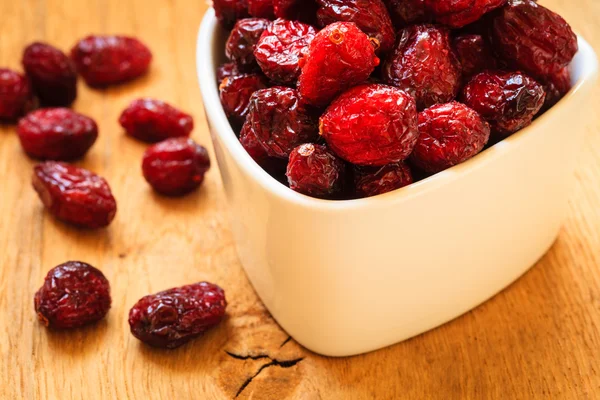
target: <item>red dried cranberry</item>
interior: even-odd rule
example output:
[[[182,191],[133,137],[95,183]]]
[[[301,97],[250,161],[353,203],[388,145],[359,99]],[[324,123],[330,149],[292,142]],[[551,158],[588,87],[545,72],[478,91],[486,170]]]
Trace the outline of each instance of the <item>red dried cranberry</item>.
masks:
[[[213,0],[212,5],[215,11],[216,18],[224,28],[231,29],[237,20],[249,17],[248,10],[248,0]]]
[[[168,139],[149,147],[144,154],[142,168],[145,179],[157,192],[171,196],[179,196],[184,195],[198,188],[204,180],[204,175],[210,168],[210,161],[207,149],[188,138],[183,137]]]
[[[256,60],[254,54],[255,47],[262,34],[270,23],[268,20],[259,18],[247,18],[238,21],[231,32],[225,46],[225,52],[227,57],[238,65],[243,69],[248,70],[252,70],[256,65]]]
[[[561,70],[549,76],[544,79],[544,89],[546,93],[546,97],[543,109],[548,110],[561,100],[569,91],[571,88],[571,75],[568,67],[566,67]]]
[[[71,51],[71,57],[75,64],[77,69],[88,85],[95,87],[100,87],[120,83],[134,79],[146,73],[152,59],[152,55],[149,49],[137,39],[123,36],[88,36],[77,43]]]
[[[346,22],[341,22],[329,25],[317,34],[309,47],[308,53],[303,60],[302,70],[298,83],[298,89],[303,101],[314,106],[322,107],[326,106],[338,95],[347,89],[363,82],[367,79],[379,63],[379,59],[375,55],[373,47],[368,38],[354,23]]]
[[[366,167],[356,167],[354,177],[356,195],[362,198],[375,196],[390,192],[404,187],[413,183],[413,178],[410,168],[405,164],[401,162],[386,165],[380,168]]]
[[[300,102],[298,92],[294,89],[283,87],[275,87],[267,89],[263,89],[256,92],[251,96],[249,111],[246,121],[247,134],[252,134],[264,149],[269,157],[287,158],[293,149],[303,143],[310,142],[316,139],[318,130],[316,118]]]
[[[59,162],[48,161],[37,165],[34,169],[32,183],[42,202],[49,212],[59,219],[76,226],[93,229],[108,226],[113,220],[117,210],[117,206],[108,184],[104,179],[88,170]]]
[[[41,323],[50,328],[63,329],[75,328],[99,321],[104,318],[111,306],[110,286],[108,281],[101,271],[86,263],[75,261],[70,261],[55,267],[48,272],[42,286],[36,293],[34,299],[35,310]]]
[[[25,152],[32,157],[40,159],[59,160],[67,161],[82,157],[96,141],[98,134],[97,124],[90,118],[66,108],[49,108],[35,111],[20,120],[18,125],[17,132],[22,146]]]
[[[481,35],[473,34],[463,34],[455,37],[453,41],[454,47],[462,68],[463,78],[468,79],[474,75],[485,70],[498,68],[497,61],[489,45]]]
[[[293,190],[310,196],[322,198],[330,197],[341,190],[344,176],[345,164],[325,146],[314,144],[303,144],[294,149],[290,155],[286,175],[288,179],[289,187]]]
[[[315,0],[273,0],[275,17],[290,20],[298,21],[314,25],[316,24],[316,14],[318,7],[318,5]]]
[[[275,19],[274,13],[273,0],[248,0],[248,11],[251,16],[258,18]]]
[[[454,28],[458,28],[463,27],[480,19],[485,14],[504,5],[507,0],[425,0],[425,4],[428,9],[433,15],[436,21]]]
[[[40,101],[44,106],[65,107],[71,105],[76,98],[77,94],[77,74],[73,63],[62,51],[48,44],[36,42],[28,46],[24,52],[22,62],[23,66]]]
[[[0,121],[6,121],[10,122],[14,121],[27,112],[33,107],[33,99],[31,87],[28,79],[24,76],[12,70],[0,68]]]
[[[404,27],[411,24],[429,22],[431,18],[428,13],[423,0],[384,0],[388,8],[391,17],[394,23],[398,27]]]
[[[174,137],[185,137],[189,136],[194,126],[193,117],[162,101],[148,98],[142,98],[134,101],[123,111],[119,119],[120,124],[130,136],[146,142],[153,143]]]
[[[417,140],[418,135],[417,124],[417,113],[414,99],[403,91],[393,87],[379,84],[368,84],[355,87],[344,93],[333,102],[320,119],[320,133],[334,152],[343,159],[357,165],[380,166],[405,160],[411,152]]]
[[[262,166],[269,157],[266,151],[260,143],[251,129],[249,124],[244,124],[241,130],[239,139],[242,146],[247,152],[258,164]]]
[[[225,79],[220,86],[220,97],[223,108],[228,117],[232,119],[236,123],[243,123],[247,115],[250,101],[252,94],[258,90],[266,88],[268,83],[263,75],[255,74],[249,74]]]
[[[244,74],[244,72],[240,71],[238,66],[234,63],[230,62],[231,63],[226,63],[217,68],[217,83],[220,85],[225,78],[236,77]]]
[[[305,56],[308,51],[308,47],[316,34],[315,29],[308,25],[298,22],[289,21],[281,19],[277,19],[263,33],[255,49],[255,56],[258,63],[265,75],[274,82],[291,85],[295,84],[300,73],[299,59]]]
[[[405,90],[415,98],[419,110],[429,107],[434,104],[449,102],[455,98],[460,88],[461,80],[461,71],[460,64],[450,44],[449,31],[444,28],[431,25],[413,25],[402,30],[394,51],[383,65],[382,76],[385,82]]]
[[[577,38],[568,23],[557,14],[530,0],[510,0],[507,6],[502,9],[493,19],[492,32],[493,43],[501,55],[511,61],[518,67],[536,77],[544,77],[559,71],[570,63],[578,49]]]
[[[419,138],[411,156],[411,161],[418,167],[427,172],[436,173],[468,160],[479,153],[488,142],[490,135],[490,127],[477,112],[458,102],[436,105],[424,111],[419,114]]]
[[[527,75],[517,72],[502,72],[486,71],[474,76],[462,91],[462,102],[477,112],[490,123],[493,132],[500,137],[505,137],[529,125],[544,103],[545,93],[541,85]]]
[[[386,7],[382,0],[317,0],[320,7],[316,14],[321,28],[338,21],[355,23],[361,30],[374,40],[377,46],[377,53],[386,53],[394,47],[395,35],[395,31]]]
[[[152,346],[172,349],[180,346],[199,336],[219,323],[224,317],[227,304],[224,291],[219,286],[206,282],[193,284],[171,289],[143,297],[130,309],[128,322],[133,336],[145,343]]]

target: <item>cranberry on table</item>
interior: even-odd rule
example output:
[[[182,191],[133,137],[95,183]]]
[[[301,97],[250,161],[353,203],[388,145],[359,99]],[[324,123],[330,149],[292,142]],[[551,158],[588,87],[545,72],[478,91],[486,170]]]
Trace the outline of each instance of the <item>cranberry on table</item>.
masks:
[[[34,169],[32,184],[44,205],[50,213],[60,220],[79,227],[92,229],[106,227],[112,222],[117,210],[117,205],[107,182],[101,177],[88,170],[60,162],[48,161],[37,165]]]
[[[25,71],[31,82],[33,88],[42,105],[56,107],[66,107],[71,105],[77,97],[77,73],[73,62],[60,50],[48,44],[36,42],[28,46],[24,51],[22,62]]]
[[[309,47],[307,55],[303,60],[302,70],[298,82],[298,90],[303,101],[308,104],[319,107],[325,107],[338,95],[349,88],[366,81],[379,62],[369,38],[352,22],[338,22],[327,26],[316,35]]]
[[[434,17],[436,21],[454,28],[461,28],[480,19],[483,15],[504,5],[507,0],[425,0],[425,4],[428,10]]]
[[[143,75],[148,71],[152,58],[152,53],[139,39],[123,36],[103,36],[97,35],[87,37],[79,41],[71,50],[71,57],[79,73],[90,87],[102,87],[132,80]]]
[[[249,17],[248,10],[248,0],[213,0],[212,5],[215,11],[216,18],[223,27],[227,29],[231,29],[237,20]]]
[[[486,71],[474,76],[464,88],[462,94],[462,102],[474,110],[490,123],[494,135],[498,138],[503,138],[531,124],[534,117],[540,110],[545,100],[545,93],[543,87],[532,78],[520,72],[504,72]]]
[[[320,119],[320,133],[332,150],[343,159],[354,164],[369,166],[380,166],[405,160],[411,153],[418,137],[417,122],[417,112],[414,99],[404,91],[390,86],[378,84],[367,84],[352,88],[336,99],[327,109]]]
[[[387,193],[409,185],[413,183],[413,177],[410,169],[405,163],[401,162],[386,165],[381,167],[355,167],[354,178],[355,191],[356,195],[362,198],[366,197],[370,197]]]
[[[273,0],[274,13],[277,18],[281,18],[289,20],[299,21],[313,25],[316,24],[316,14],[318,7],[318,5],[315,0]]]
[[[185,137],[189,136],[194,126],[192,115],[187,114],[163,101],[149,98],[142,98],[134,101],[123,111],[119,119],[120,124],[130,136],[146,142],[153,143],[174,137]]]
[[[384,0],[388,8],[392,20],[396,27],[401,28],[412,24],[429,22],[431,18],[428,11],[425,6],[424,0]]]
[[[31,86],[29,80],[24,76],[14,71],[8,69],[0,68],[0,121],[13,122],[28,111],[33,108],[33,96]]]
[[[460,64],[450,42],[450,32],[446,28],[425,24],[410,26],[399,32],[399,38],[394,50],[383,65],[382,72],[382,77],[385,82],[406,91],[415,98],[419,111],[438,103],[445,103],[453,100],[458,93],[461,83],[462,73]]]
[[[453,40],[453,45],[461,65],[462,69],[463,78],[468,79],[474,75],[485,70],[494,69],[498,68],[498,63],[490,45],[482,35],[474,34],[462,34],[457,36]]]
[[[273,0],[248,0],[248,11],[251,16],[258,18],[275,19],[274,11]]]
[[[311,26],[303,23],[281,19],[277,19],[264,31],[255,48],[254,53],[257,61],[264,74],[271,80],[277,83],[287,85],[291,85],[295,84],[300,73],[299,60],[307,54],[309,45],[316,34],[316,30]]]
[[[508,5],[503,8],[494,17],[492,23],[492,37],[496,50],[504,57],[521,69],[537,78],[547,76],[557,72],[569,64],[578,50],[577,38],[570,26],[562,17],[531,0],[509,0]]]
[[[548,76],[543,80],[543,84],[546,95],[545,104],[544,102],[543,110],[548,110],[561,100],[569,91],[571,88],[571,75],[568,67],[566,67],[561,70]]]
[[[268,82],[264,76],[260,74],[248,74],[235,77],[226,78],[220,83],[219,90],[221,103],[226,114],[235,123],[243,124],[249,109],[250,99],[253,93],[261,89],[267,88]]]
[[[490,135],[490,126],[478,113],[457,101],[445,104],[435,105],[419,114],[419,138],[411,156],[411,161],[422,170],[431,173],[436,173],[468,160],[479,153],[488,142]]]
[[[240,76],[246,73],[242,72],[236,64],[231,62],[220,65],[217,69],[217,83],[220,85],[225,78]]]
[[[344,178],[345,163],[325,146],[316,144],[302,144],[294,149],[291,154],[288,163],[286,175],[288,179],[289,187],[293,190],[313,197],[326,198],[331,196],[341,191]]]
[[[108,281],[101,271],[86,263],[75,261],[70,261],[55,267],[48,272],[42,286],[36,293],[34,299],[34,306],[40,322],[49,328],[62,329],[76,328],[99,321],[104,318],[111,306],[110,286]]]
[[[243,69],[250,70],[254,69],[257,65],[254,53],[256,45],[262,34],[269,25],[270,21],[266,19],[258,18],[247,18],[237,21],[229,36],[225,46],[225,53],[228,59],[234,62]]]
[[[395,37],[395,31],[393,25],[386,7],[382,0],[372,0],[368,1],[360,0],[317,0],[319,7],[317,14],[317,18],[320,26],[324,27],[338,21],[343,22],[354,22],[360,29],[377,43],[377,53],[386,53],[393,48]]]
[[[130,310],[128,320],[131,332],[134,337],[147,344],[156,347],[172,349],[180,346],[201,335],[208,330],[220,323],[225,314],[227,303],[223,289],[216,285],[206,282],[201,282],[195,284],[174,288],[141,298]]]
[[[210,161],[207,149],[188,138],[172,138],[156,144],[148,148],[144,154],[142,166],[143,174],[146,180],[157,192],[171,196],[179,196],[184,195],[196,189],[203,183],[205,174],[210,168]]]

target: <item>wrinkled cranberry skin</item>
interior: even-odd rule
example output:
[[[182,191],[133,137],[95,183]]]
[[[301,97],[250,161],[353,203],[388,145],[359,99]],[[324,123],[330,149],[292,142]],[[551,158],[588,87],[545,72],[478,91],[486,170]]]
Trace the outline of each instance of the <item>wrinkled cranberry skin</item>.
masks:
[[[431,18],[426,8],[423,0],[384,0],[388,9],[393,22],[399,28],[412,24],[429,22]]]
[[[48,108],[38,110],[30,113],[19,121],[17,131],[23,149],[31,157],[44,160],[56,160],[67,161],[82,158],[95,142],[98,136],[98,127],[93,119],[66,108]]]
[[[569,64],[578,50],[577,38],[569,25],[561,16],[530,0],[510,0],[507,6],[502,9],[493,19],[492,26],[492,37],[495,48],[502,56],[511,61],[519,68],[535,77],[540,78],[557,72]]]
[[[546,93],[546,97],[543,110],[548,110],[556,104],[568,93],[571,88],[571,75],[568,67],[566,67],[561,70],[549,76],[544,79],[544,89]]]
[[[425,0],[425,5],[436,21],[454,28],[461,28],[480,19],[485,14],[504,5],[507,0]]]
[[[262,34],[270,23],[267,19],[255,18],[247,18],[238,21],[235,25],[230,34],[225,46],[225,52],[227,57],[241,68],[245,70],[252,70],[256,65],[256,60],[254,54],[255,47]]]
[[[298,21],[316,26],[316,14],[318,7],[318,5],[315,0],[273,0],[274,9],[274,13],[277,18],[281,18],[289,20]]]
[[[267,151],[263,147],[256,137],[249,124],[244,124],[241,130],[239,139],[242,146],[252,158],[255,161],[262,167],[269,158]]]
[[[137,39],[123,36],[88,36],[77,43],[71,51],[71,57],[79,73],[90,87],[102,87],[132,80],[143,75],[148,71],[152,58],[152,54],[148,48]]]
[[[250,106],[245,125],[248,134],[252,134],[261,145],[269,157],[288,158],[292,150],[301,144],[314,141],[318,135],[317,119],[300,101],[299,93],[294,89],[283,87],[273,87],[255,92],[251,97]]]
[[[86,263],[75,261],[70,261],[55,267],[48,272],[42,286],[36,293],[34,299],[34,308],[41,323],[50,328],[59,329],[68,329],[75,328],[99,321],[105,317],[109,310],[111,305],[110,286],[108,281],[101,271]]]
[[[379,168],[367,167],[355,167],[354,180],[356,195],[360,198],[370,197],[387,193],[409,185],[413,183],[413,178],[410,168],[404,163],[399,163],[389,164]]]
[[[411,156],[412,163],[424,171],[431,173],[436,173],[461,163],[478,154],[488,142],[490,135],[490,128],[488,123],[472,109],[458,102],[435,105],[419,114],[419,138]]]
[[[275,18],[274,11],[273,0],[248,0],[248,11],[251,16],[258,18],[265,18],[271,20]]]
[[[240,76],[246,74],[239,69],[239,67],[235,63],[231,62],[230,63],[226,63],[222,65],[217,68],[217,83],[220,85],[223,81],[226,78]]]
[[[490,69],[495,69],[499,66],[491,48],[483,36],[475,34],[464,34],[456,36],[453,40],[454,47],[462,68],[463,78],[467,80],[478,73]]]
[[[353,22],[368,36],[375,39],[378,44],[377,53],[386,53],[390,51],[394,45],[395,39],[395,31],[393,25],[386,7],[382,0],[317,0],[320,7],[317,13],[317,18],[320,26],[324,27],[338,21],[345,22]]]
[[[227,304],[224,291],[219,286],[206,282],[193,284],[171,289],[143,297],[131,308],[128,320],[131,332],[134,337],[147,344],[156,347],[172,349],[180,346],[199,336],[219,323],[224,317]]]
[[[37,95],[42,105],[53,107],[66,107],[71,105],[77,97],[77,73],[73,63],[62,51],[48,44],[36,42],[30,45],[24,50],[22,62],[25,71],[31,82],[33,89]]]
[[[375,166],[380,166],[405,160],[412,151],[418,137],[417,124],[417,113],[415,103],[412,97],[405,92],[394,87],[378,84],[367,84],[352,88],[336,99],[327,109],[320,119],[320,133],[332,150],[343,159],[356,165]]]
[[[131,137],[150,143],[155,143],[173,137],[185,137],[189,136],[194,126],[192,115],[187,114],[172,106],[162,101],[149,98],[142,98],[134,101],[123,111],[119,119],[120,124]]]
[[[344,177],[345,163],[340,159],[325,146],[316,144],[308,144],[300,145],[291,152],[288,164],[286,175],[288,179],[289,187],[293,190],[313,197],[324,198],[330,197],[341,190]]]
[[[398,87],[415,97],[418,109],[422,110],[438,103],[445,103],[454,99],[460,89],[462,73],[460,64],[450,43],[449,32],[446,28],[426,24],[409,26],[401,31],[395,49],[383,65],[382,76],[384,82]]]
[[[311,26],[298,22],[277,19],[264,31],[255,48],[254,54],[257,61],[264,74],[271,80],[277,83],[285,85],[294,85],[296,82],[300,73],[299,60],[306,55],[308,51],[308,47],[316,34],[315,29]]]
[[[188,138],[171,138],[156,144],[148,148],[144,154],[142,166],[143,174],[146,180],[157,192],[170,196],[181,196],[189,193],[196,189],[203,183],[205,174],[210,168],[210,161],[207,149]]]
[[[24,76],[12,70],[0,68],[0,121],[12,122],[18,119],[22,115],[29,111],[33,106],[33,98],[31,86],[29,80]]]
[[[225,79],[219,87],[221,103],[227,116],[236,123],[242,124],[244,121],[248,112],[251,97],[254,92],[261,89],[267,88],[268,83],[264,76],[257,74],[249,74]]]
[[[93,229],[105,227],[111,223],[117,211],[117,205],[108,184],[104,179],[88,170],[60,162],[46,161],[36,166],[33,173],[32,184],[44,205],[50,213],[60,220],[79,227]]]
[[[309,47],[308,53],[304,60],[301,74],[298,83],[298,87],[302,100],[308,104],[318,107],[325,107],[338,95],[349,88],[367,80],[379,62],[369,39],[354,23],[346,22],[338,22],[327,26],[317,34]]]
[[[477,112],[490,123],[493,133],[500,138],[505,137],[529,125],[535,115],[539,112],[545,101],[545,92],[541,85],[528,76],[519,72],[505,72],[485,71],[473,77],[463,90],[462,95],[462,102]]]
[[[215,11],[216,18],[225,29],[231,29],[237,20],[249,17],[248,10],[248,0],[213,0],[212,5]]]

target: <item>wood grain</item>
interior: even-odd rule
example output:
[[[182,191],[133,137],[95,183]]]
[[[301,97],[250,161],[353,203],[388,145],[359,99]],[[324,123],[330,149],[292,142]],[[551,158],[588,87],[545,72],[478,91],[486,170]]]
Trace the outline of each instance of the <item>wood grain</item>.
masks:
[[[0,65],[20,69],[21,50],[32,40],[45,40],[66,50],[87,33],[122,33],[138,36],[150,45],[156,57],[150,75],[125,86],[98,91],[81,84],[76,109],[97,119],[102,135],[88,156],[80,164],[107,177],[119,202],[117,218],[108,230],[93,232],[77,230],[56,222],[44,212],[29,182],[33,162],[22,154],[13,126],[0,127],[0,336],[0,399],[233,399],[421,399],[485,399],[528,398],[591,399],[600,397],[600,172],[600,118],[597,114],[577,116],[591,120],[564,229],[551,251],[523,278],[485,304],[438,329],[392,347],[361,356],[339,359],[320,357],[300,347],[281,330],[261,305],[242,271],[233,246],[226,205],[217,168],[212,169],[202,190],[184,199],[166,199],[152,194],[140,174],[140,162],[145,146],[124,136],[116,121],[121,110],[133,99],[143,95],[159,97],[193,113],[197,125],[193,137],[205,145],[210,143],[195,74],[194,50],[196,30],[206,6],[202,0],[24,0],[18,1],[0,0]],[[125,315],[141,295],[199,280],[215,281],[225,287],[231,304],[225,323],[194,343],[169,352],[146,348],[129,334]],[[112,283],[113,305],[106,322],[74,332],[51,332],[37,324],[31,299],[48,269],[69,259],[84,260],[102,269]],[[563,14],[596,48],[600,48],[600,3],[596,0],[548,0],[543,3]],[[589,99],[593,110],[598,110],[598,96]]]

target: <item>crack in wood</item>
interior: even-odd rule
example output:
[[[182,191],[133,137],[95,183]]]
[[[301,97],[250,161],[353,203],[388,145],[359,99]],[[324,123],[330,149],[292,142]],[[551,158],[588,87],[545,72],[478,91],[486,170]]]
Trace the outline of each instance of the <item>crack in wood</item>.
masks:
[[[279,348],[281,349],[281,348],[289,342],[292,338],[291,336],[287,336],[289,337],[281,344]]]
[[[262,354],[256,355],[254,356],[250,355],[246,355],[244,356],[233,353],[226,351],[225,351],[230,357],[241,360],[249,360],[247,359],[256,360],[268,358],[271,359],[268,355]]]

